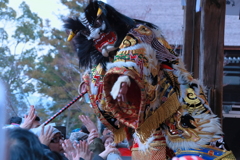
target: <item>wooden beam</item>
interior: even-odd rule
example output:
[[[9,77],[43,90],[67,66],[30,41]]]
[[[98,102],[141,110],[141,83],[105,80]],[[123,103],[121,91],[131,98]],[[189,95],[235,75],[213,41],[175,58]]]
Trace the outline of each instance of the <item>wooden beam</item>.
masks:
[[[240,46],[224,46],[224,50],[240,50]]]
[[[206,86],[210,89],[209,93],[210,97],[209,100],[210,106],[215,114],[217,114],[221,119],[222,115],[222,111],[223,91],[223,71],[224,49],[224,32],[225,20],[226,0],[202,0],[201,22],[200,39],[200,58],[199,77],[202,82]]]
[[[200,32],[201,16],[201,11],[200,11],[196,13],[195,14],[195,18],[194,22],[195,26],[194,31],[194,36],[193,53],[193,77],[197,79],[199,78],[199,65],[200,49]]]
[[[186,5],[184,9],[184,28],[183,47],[183,53],[184,63],[187,70],[192,73],[193,71],[193,52],[194,34],[194,29],[195,25],[194,22],[195,16],[195,12],[196,0],[186,0]]]
[[[184,12],[184,35],[183,48],[183,52],[184,62],[188,71],[191,72],[194,78],[198,78],[199,76],[199,53],[200,33],[200,28],[201,12],[197,12],[197,14],[195,10],[196,4],[196,0],[186,0],[186,6]]]

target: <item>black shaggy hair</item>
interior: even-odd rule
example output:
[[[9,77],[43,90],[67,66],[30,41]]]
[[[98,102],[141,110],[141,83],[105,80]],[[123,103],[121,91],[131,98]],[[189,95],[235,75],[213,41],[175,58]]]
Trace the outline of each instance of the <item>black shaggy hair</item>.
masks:
[[[7,153],[7,159],[10,160],[45,160],[49,158],[49,157],[46,156],[45,153],[43,146],[39,140],[38,137],[28,130],[20,128],[10,128],[6,130]]]
[[[9,120],[9,124],[16,123],[17,124],[21,124],[22,122],[22,118],[20,117],[11,117]]]
[[[106,23],[106,28],[103,32],[107,33],[108,32],[114,31],[117,35],[117,42],[115,43],[115,47],[118,47],[130,29],[134,28],[137,24],[144,24],[151,28],[158,28],[155,25],[148,22],[130,18],[122,14],[115,9],[111,6],[100,1],[94,1],[90,0],[89,4],[87,6],[84,11],[87,18],[90,24],[94,24],[95,21],[97,17],[97,12],[99,7],[101,8],[103,12],[101,16],[102,20]],[[106,63],[110,61],[108,57],[104,57],[94,46],[94,44],[93,40],[89,40],[83,35],[78,33],[74,39],[73,42],[74,45],[78,54],[79,62],[79,66],[85,68],[91,68],[96,65],[101,64],[104,69],[106,68]],[[86,29],[86,28],[81,22],[78,18],[68,18],[65,22],[64,27],[67,29],[71,29],[72,31],[76,30],[80,31]]]

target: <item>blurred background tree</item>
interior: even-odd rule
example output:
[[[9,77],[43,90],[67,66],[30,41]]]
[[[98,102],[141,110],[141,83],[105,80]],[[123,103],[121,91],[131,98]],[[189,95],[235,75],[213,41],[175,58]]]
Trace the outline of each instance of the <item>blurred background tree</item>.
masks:
[[[30,47],[36,42],[39,41],[39,37],[41,36],[42,20],[36,14],[32,13],[26,3],[22,2],[19,8],[21,12],[19,16],[14,9],[8,6],[8,0],[2,0],[0,3],[0,20],[1,24],[0,29],[1,34],[0,35],[1,42],[0,47],[1,54],[0,55],[0,64],[1,72],[0,76],[3,81],[7,87],[7,104],[0,104],[2,105],[6,105],[10,116],[23,113],[27,111],[27,107],[29,104],[27,97],[36,91],[33,83],[33,79],[25,74],[35,69],[35,60],[37,56],[37,51],[34,47]]]
[[[66,41],[67,37],[66,31],[50,27],[50,20],[46,20],[43,26],[42,19],[38,15],[31,11],[28,5],[24,2],[18,7],[21,11],[20,15],[8,5],[8,0],[3,0],[0,4],[0,21],[4,24],[0,30],[0,38],[1,42],[0,50],[2,54],[0,56],[0,66],[2,70],[0,77],[6,83],[8,90],[8,110],[9,116],[17,115],[21,116],[27,112],[28,107],[30,104],[29,99],[34,94],[37,102],[35,105],[37,112],[43,123],[55,113],[67,104],[78,95],[78,87],[83,71],[79,70],[78,59],[70,43]],[[91,119],[95,121],[95,117],[92,110],[87,103],[82,100],[77,102],[62,114],[52,121],[57,125],[66,126],[67,132],[80,127],[81,124],[77,116],[81,114],[89,115]],[[61,0],[61,3],[67,6],[70,14],[75,15],[80,13],[83,9],[85,2],[82,0],[73,0],[71,1]],[[70,15],[59,15],[59,19],[63,20],[65,18]],[[10,28],[11,32],[10,33],[6,31]]]

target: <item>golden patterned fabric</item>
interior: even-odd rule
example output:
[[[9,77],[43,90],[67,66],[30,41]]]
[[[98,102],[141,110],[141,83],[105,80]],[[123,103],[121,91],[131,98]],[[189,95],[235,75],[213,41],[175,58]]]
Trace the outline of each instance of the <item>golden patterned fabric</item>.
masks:
[[[95,113],[102,123],[114,132],[119,133],[124,133],[119,131],[121,127],[118,127],[118,126],[111,123],[114,118],[113,114],[110,112],[106,110],[105,111],[101,111],[99,108],[100,104],[103,105],[100,107],[104,108],[106,105],[106,103],[100,103],[106,101],[105,99],[105,95],[102,89],[103,81],[104,72],[100,66],[98,66],[94,68],[89,72],[87,73],[83,76],[83,82],[86,84],[87,88],[92,107]],[[92,93],[93,89],[92,88],[93,86],[97,88],[97,94]]]
[[[143,152],[144,151],[139,151],[137,148],[133,149],[132,150],[132,160],[166,160],[166,146],[157,146],[159,147],[154,147],[154,149],[150,149],[149,151]]]

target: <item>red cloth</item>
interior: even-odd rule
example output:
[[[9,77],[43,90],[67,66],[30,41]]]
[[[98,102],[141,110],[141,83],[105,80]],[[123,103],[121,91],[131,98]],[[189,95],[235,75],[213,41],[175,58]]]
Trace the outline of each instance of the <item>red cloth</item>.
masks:
[[[130,150],[127,148],[118,148],[119,152],[120,150],[121,156],[131,156],[131,150]]]
[[[139,147],[138,143],[134,143],[132,148],[138,148]]]

